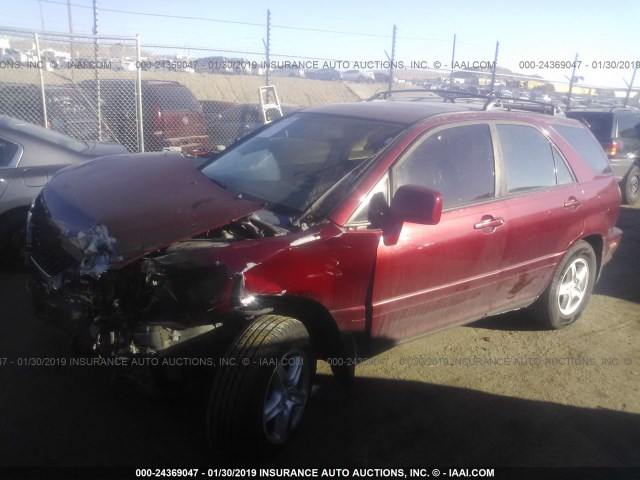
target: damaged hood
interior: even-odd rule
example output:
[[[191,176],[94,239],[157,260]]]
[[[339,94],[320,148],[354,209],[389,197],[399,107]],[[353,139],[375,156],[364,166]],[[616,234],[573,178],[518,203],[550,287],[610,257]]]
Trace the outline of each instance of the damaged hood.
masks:
[[[215,184],[178,153],[149,153],[105,157],[61,170],[42,191],[41,198],[49,223],[55,225],[58,234],[64,237],[63,246],[80,262],[82,272],[98,276],[110,266],[127,263],[149,252],[166,246],[172,243],[221,226],[250,214],[262,208],[260,204],[239,198]]]

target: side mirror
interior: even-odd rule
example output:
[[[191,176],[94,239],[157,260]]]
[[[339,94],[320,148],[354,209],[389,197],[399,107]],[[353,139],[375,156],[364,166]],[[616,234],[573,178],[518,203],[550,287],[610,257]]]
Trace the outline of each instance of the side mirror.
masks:
[[[434,225],[439,223],[441,217],[443,201],[440,193],[436,191],[423,187],[415,185],[404,185],[399,187],[392,199],[390,209],[390,215],[394,222],[401,224],[405,222],[427,225]]]

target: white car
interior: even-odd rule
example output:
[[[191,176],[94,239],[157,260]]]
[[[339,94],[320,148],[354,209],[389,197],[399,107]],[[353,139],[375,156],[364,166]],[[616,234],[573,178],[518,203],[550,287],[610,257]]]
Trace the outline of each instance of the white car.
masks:
[[[305,78],[305,73],[303,69],[291,68],[284,68],[282,69],[270,69],[269,74],[270,76],[279,77]]]
[[[366,82],[370,83],[375,81],[375,76],[373,71],[365,71],[357,69],[352,70],[348,70],[341,73],[342,80],[352,81],[361,83]]]

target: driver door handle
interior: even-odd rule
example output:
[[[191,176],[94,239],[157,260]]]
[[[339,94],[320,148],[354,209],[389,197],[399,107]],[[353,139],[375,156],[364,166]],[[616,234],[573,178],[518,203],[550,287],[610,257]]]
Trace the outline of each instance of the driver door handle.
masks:
[[[474,229],[480,230],[489,228],[494,229],[501,226],[505,223],[502,217],[494,217],[490,215],[484,215],[479,223],[474,224]]]
[[[575,197],[572,196],[562,205],[566,208],[575,208],[579,207],[582,203],[580,200]]]

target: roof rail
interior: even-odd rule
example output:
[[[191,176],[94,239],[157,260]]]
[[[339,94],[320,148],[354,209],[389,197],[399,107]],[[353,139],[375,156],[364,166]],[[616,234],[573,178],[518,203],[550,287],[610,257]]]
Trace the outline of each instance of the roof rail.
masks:
[[[378,93],[370,97],[365,101],[384,100],[389,99],[393,94],[404,93],[424,93],[435,94],[443,98],[443,102],[448,102],[455,103],[456,98],[475,98],[485,100],[483,107],[484,111],[501,108],[509,111],[514,110],[541,113],[552,115],[562,115],[563,111],[557,106],[551,103],[522,99],[501,98],[495,91],[485,95],[468,92],[453,90],[448,90],[407,89],[403,90],[390,90]]]

